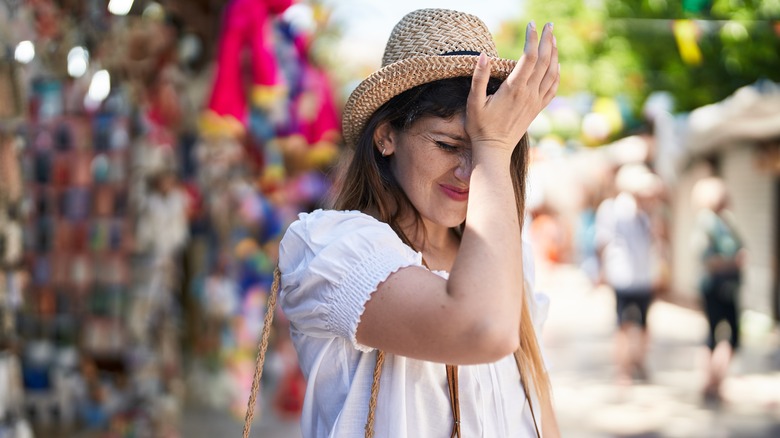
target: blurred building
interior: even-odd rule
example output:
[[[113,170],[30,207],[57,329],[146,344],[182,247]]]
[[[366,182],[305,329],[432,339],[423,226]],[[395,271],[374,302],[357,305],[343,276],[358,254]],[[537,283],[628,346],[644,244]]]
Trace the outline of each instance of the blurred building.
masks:
[[[726,183],[730,192],[731,207],[748,251],[748,263],[741,298],[742,307],[780,320],[780,277],[778,266],[780,252],[780,84],[767,81],[761,81],[737,91],[726,100],[694,110],[677,127],[676,143],[683,152],[671,157],[677,160],[670,166],[676,168],[676,186],[673,203],[673,230],[674,290],[693,297],[697,290],[698,262],[690,247],[689,237],[695,215],[690,196],[692,186],[700,178],[712,175],[721,177]],[[661,131],[675,128],[667,126],[658,126]],[[662,161],[670,157],[658,157]]]

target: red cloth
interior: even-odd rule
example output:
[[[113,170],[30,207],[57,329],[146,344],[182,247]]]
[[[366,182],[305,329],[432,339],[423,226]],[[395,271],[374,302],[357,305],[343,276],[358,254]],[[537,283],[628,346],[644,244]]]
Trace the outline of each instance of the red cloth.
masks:
[[[336,108],[329,79],[324,71],[308,63],[304,68],[304,89],[294,104],[300,121],[299,128],[310,146],[324,140],[333,142],[340,129],[339,115]],[[306,99],[312,99],[314,104],[312,109],[300,104]]]
[[[231,116],[245,125],[247,118],[247,92],[244,86],[241,61],[243,48],[247,47],[251,49],[251,86],[276,86],[282,83],[273,50],[271,25],[269,17],[283,12],[294,2],[291,0],[230,0],[225,9],[217,56],[217,68],[211,95],[207,108],[220,116]]]
[[[273,400],[273,405],[275,410],[280,417],[287,418],[296,418],[301,415],[306,388],[306,382],[304,377],[298,366],[294,366],[289,369],[280,382]]]

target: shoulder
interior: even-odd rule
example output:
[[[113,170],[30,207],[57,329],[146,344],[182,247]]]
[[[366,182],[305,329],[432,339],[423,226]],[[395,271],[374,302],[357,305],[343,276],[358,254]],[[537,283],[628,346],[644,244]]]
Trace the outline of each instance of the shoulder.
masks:
[[[595,215],[597,218],[606,216],[610,214],[614,203],[614,198],[607,198],[602,201],[598,206],[596,210]]]
[[[705,231],[709,232],[715,228],[720,220],[717,215],[713,211],[706,209],[701,209],[696,215],[695,220],[695,224],[701,231]]]
[[[413,250],[404,244],[389,225],[359,211],[317,210],[310,213],[302,213],[288,228],[280,243],[280,267],[284,273],[286,267],[292,267],[316,256],[341,257],[371,253],[381,249],[409,254],[416,254]]]
[[[362,231],[376,233],[383,236],[397,237],[389,225],[359,211],[324,210],[319,209],[309,213],[300,213],[297,220],[290,225],[282,239],[281,244],[285,246],[297,241],[311,245],[326,244],[350,234]]]
[[[599,205],[594,215],[594,223],[598,229],[602,230],[612,227],[614,221],[616,220],[614,210],[615,198],[609,198],[602,201]]]
[[[301,227],[332,226],[348,222],[362,224],[377,224],[386,225],[386,224],[358,210],[344,210],[318,209],[311,212],[303,212],[298,214],[298,219],[291,224],[290,228]]]
[[[337,336],[350,340],[356,349],[367,351],[365,347],[358,344],[356,338],[357,327],[366,303],[379,284],[387,279],[390,274],[404,267],[421,265],[421,255],[402,242],[389,225],[360,212],[349,211],[318,210],[311,213],[300,213],[298,220],[291,224],[281,241],[279,251],[279,268],[281,275],[280,304],[286,316],[297,331],[315,337],[326,337]]]

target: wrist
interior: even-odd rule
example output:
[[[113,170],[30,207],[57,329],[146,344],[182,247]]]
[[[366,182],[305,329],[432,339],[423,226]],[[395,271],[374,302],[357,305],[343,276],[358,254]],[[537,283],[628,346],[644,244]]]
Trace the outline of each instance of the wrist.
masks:
[[[472,164],[475,169],[479,166],[496,166],[508,170],[513,150],[498,145],[492,146],[482,145],[479,147],[473,147]]]

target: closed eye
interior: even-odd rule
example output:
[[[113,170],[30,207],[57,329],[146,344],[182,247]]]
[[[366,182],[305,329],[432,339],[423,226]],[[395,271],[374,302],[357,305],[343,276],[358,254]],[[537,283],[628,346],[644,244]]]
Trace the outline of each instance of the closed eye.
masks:
[[[441,149],[447,152],[456,152],[458,149],[458,147],[441,141],[436,141],[437,146]]]

